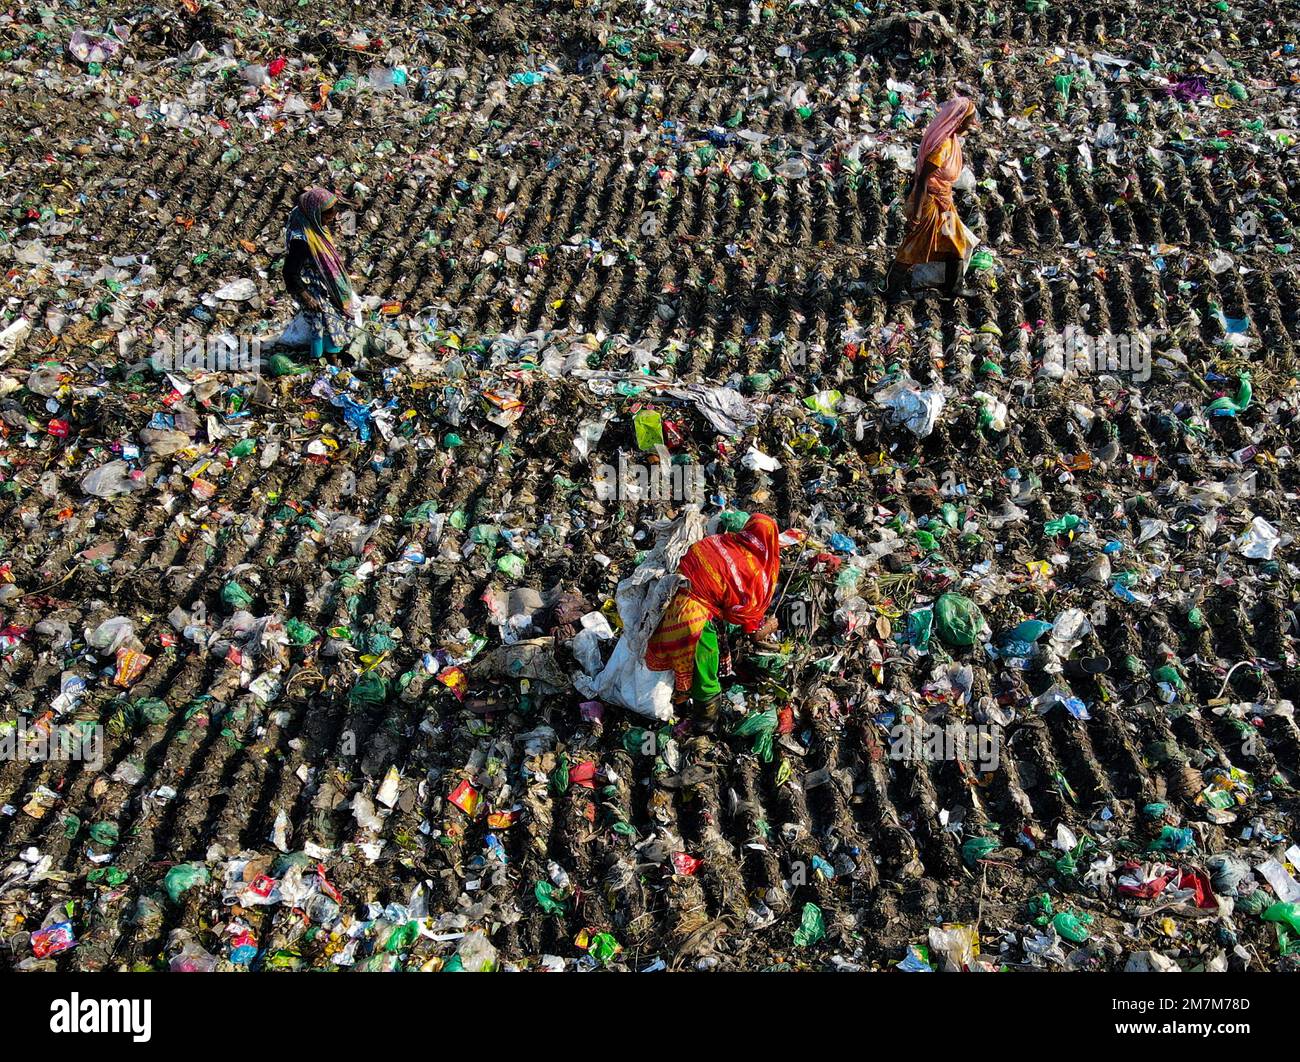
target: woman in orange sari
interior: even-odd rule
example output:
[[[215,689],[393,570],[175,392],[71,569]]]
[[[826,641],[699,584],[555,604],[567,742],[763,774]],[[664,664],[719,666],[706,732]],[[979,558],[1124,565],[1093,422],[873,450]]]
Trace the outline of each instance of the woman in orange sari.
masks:
[[[978,125],[975,103],[958,95],[943,105],[925,131],[917,157],[915,177],[906,205],[907,230],[886,278],[886,294],[895,298],[901,293],[911,267],[918,264],[943,261],[946,267],[944,293],[948,298],[975,293],[960,286],[966,261],[979,240],[958,217],[953,198],[953,184],[962,173],[963,159],[960,136]]]
[[[775,618],[763,620],[772,600],[779,572],[779,530],[774,520],[764,514],[753,514],[741,531],[711,535],[691,545],[678,569],[689,585],[677,590],[647,647],[646,664],[653,671],[673,670],[677,705],[692,697],[699,710],[699,723],[706,729],[716,719],[720,669],[726,657],[725,624],[736,624],[759,639],[767,637],[777,627]]]

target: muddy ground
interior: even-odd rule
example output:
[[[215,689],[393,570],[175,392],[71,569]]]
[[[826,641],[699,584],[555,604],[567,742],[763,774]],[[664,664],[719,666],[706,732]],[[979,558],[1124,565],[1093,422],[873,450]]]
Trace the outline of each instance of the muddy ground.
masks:
[[[4,723],[103,726],[105,762],[0,762],[0,964],[28,969],[151,969],[217,962],[273,969],[473,965],[466,934],[485,932],[502,964],[735,969],[893,967],[942,924],[973,926],[982,962],[1007,968],[1286,967],[1259,873],[1201,898],[1135,895],[1117,888],[1126,862],[1204,872],[1215,854],[1259,864],[1297,843],[1296,567],[1286,538],[1266,560],[1241,552],[1252,519],[1295,534],[1297,107],[1296,31],[1270,5],[989,3],[904,6],[642,4],[331,8],[335,24],[307,24],[298,4],[164,13],[103,5],[8,29],[0,102],[8,317],[34,326],[0,368],[0,614]],[[609,704],[596,714],[577,691],[485,673],[502,636],[485,596],[522,585],[580,593],[586,612],[604,609],[676,501],[603,501],[595,470],[637,453],[631,416],[647,402],[681,427],[676,451],[704,469],[708,510],[766,511],[807,538],[784,554],[783,656],[774,672],[742,650],[742,686],[712,737],[676,725],[645,742],[644,720]],[[280,281],[284,222],[298,192],[320,181],[355,203],[356,231],[339,236],[376,339],[302,374],[191,373],[184,395],[140,354],[181,323],[271,339],[293,315]],[[967,300],[886,305],[876,290],[903,225],[900,197],[929,102],[958,91],[980,98],[984,127],[965,146],[975,183],[957,202],[986,249]],[[910,645],[908,614],[948,589],[977,599],[995,639],[1025,619],[1084,609],[1093,627],[1071,657],[1110,659],[1104,675],[1067,677],[1088,718],[1032,702],[1061,679],[1043,654],[1022,669],[984,646]],[[901,714],[990,727],[1003,753],[991,772],[963,759],[891,760],[887,729]],[[1043,371],[1047,337],[1067,329],[1153,337],[1151,376]],[[691,406],[637,390],[657,377],[739,388],[755,423],[727,438]],[[922,439],[882,414],[872,392],[898,369],[948,398],[934,431]],[[116,12],[132,39],[97,71],[63,51],[74,24],[102,31]],[[746,712],[789,707],[769,760],[731,732]],[[366,442],[329,399],[352,375],[353,397],[393,409]],[[84,474],[118,457],[143,472],[128,493],[98,499],[83,488]],[[138,676],[89,634],[119,615],[148,661]],[[1086,942],[1061,940],[1028,905],[1047,892],[1056,910],[1091,916]],[[1138,600],[1088,576],[1107,541]],[[1254,397],[1234,418],[1203,413],[1247,371]],[[581,422],[614,413],[585,459],[573,447]],[[832,389],[862,404],[819,415],[803,399]],[[77,946],[47,953],[42,928],[67,921]],[[235,277],[256,281],[250,300],[205,299]],[[375,92],[368,72],[401,63],[407,83]],[[463,779],[484,798],[472,816],[448,800]],[[260,87],[242,72],[280,57],[287,65]],[[753,445],[782,463],[771,473],[741,463]],[[484,392],[518,398],[523,414],[501,417]],[[1043,526],[1069,513],[1087,520],[1072,536]],[[1227,808],[1205,797],[1236,768]],[[1061,825],[1086,844],[1062,863]],[[813,904],[825,934],[796,935]],[[1007,406],[1000,431],[976,391]],[[563,644],[554,653],[562,679],[577,668]],[[458,691],[453,671],[484,637]],[[278,618],[249,635],[238,615]],[[208,879],[178,889],[182,864]],[[59,702],[69,672],[85,692]],[[290,618],[314,635],[281,637]]]

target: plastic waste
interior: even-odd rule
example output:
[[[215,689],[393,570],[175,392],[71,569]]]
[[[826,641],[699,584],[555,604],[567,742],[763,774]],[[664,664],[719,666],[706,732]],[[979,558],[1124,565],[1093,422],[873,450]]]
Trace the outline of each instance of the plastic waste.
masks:
[[[957,647],[974,645],[986,627],[985,620],[978,606],[971,599],[955,593],[947,593],[940,596],[934,605],[935,632],[943,642]]]

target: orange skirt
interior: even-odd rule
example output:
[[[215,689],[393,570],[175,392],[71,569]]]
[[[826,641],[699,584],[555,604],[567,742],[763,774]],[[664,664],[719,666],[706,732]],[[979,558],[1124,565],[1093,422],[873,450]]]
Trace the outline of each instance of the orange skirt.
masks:
[[[978,238],[960,219],[951,198],[944,201],[927,191],[923,198],[916,223],[905,236],[896,256],[896,261],[904,265],[915,265],[955,257],[964,260],[979,242]]]

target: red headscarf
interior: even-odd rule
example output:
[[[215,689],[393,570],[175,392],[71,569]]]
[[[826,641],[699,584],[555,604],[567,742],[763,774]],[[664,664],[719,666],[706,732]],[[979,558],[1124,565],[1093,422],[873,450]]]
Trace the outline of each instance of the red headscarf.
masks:
[[[646,663],[651,670],[674,670],[677,690],[690,689],[697,642],[706,623],[719,617],[752,633],[760,626],[775,593],[779,571],[779,529],[774,519],[762,514],[753,514],[740,532],[727,532],[707,537],[691,545],[680,565],[679,573],[689,581],[689,586],[678,591],[647,646]]]
[[[774,595],[779,571],[779,529],[772,517],[754,513],[740,532],[729,532],[710,536],[691,546],[681,563],[680,572],[690,583],[689,595],[706,606],[714,617],[718,616],[751,632],[759,627]]]

